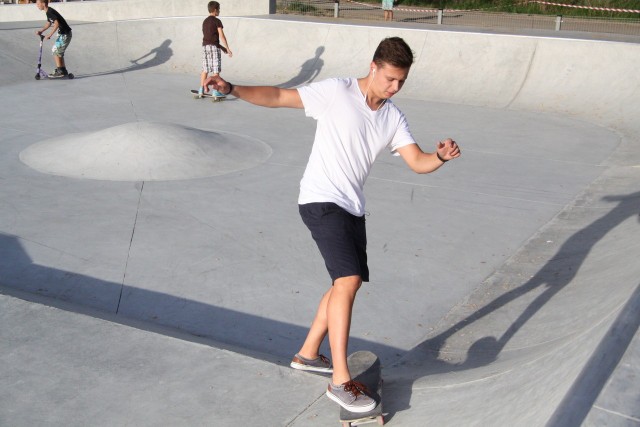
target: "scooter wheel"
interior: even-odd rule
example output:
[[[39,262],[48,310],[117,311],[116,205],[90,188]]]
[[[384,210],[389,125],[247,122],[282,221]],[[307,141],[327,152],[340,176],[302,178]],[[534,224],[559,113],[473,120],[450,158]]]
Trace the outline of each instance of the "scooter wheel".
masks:
[[[35,79],[38,80],[40,80],[41,77],[39,73],[35,75]]]

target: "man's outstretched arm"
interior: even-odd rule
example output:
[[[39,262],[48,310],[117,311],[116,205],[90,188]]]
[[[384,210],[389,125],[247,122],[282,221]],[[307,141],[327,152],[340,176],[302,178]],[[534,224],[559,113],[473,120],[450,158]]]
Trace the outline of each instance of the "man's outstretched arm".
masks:
[[[438,142],[435,153],[424,153],[417,144],[410,144],[397,149],[397,151],[410,168],[415,172],[423,174],[432,172],[438,169],[447,161],[459,157],[461,153],[457,143],[450,138],[443,141]]]
[[[272,86],[239,86],[233,85],[218,76],[211,76],[205,82],[205,87],[208,92],[211,87],[226,95],[231,94],[245,101],[256,105],[273,108],[283,107],[292,108],[304,108],[300,95],[296,89],[285,89]]]

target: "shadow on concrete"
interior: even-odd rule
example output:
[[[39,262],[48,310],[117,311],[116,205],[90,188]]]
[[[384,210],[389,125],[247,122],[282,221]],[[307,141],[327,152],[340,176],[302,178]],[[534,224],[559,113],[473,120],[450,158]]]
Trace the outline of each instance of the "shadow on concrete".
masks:
[[[291,354],[295,354],[308,328],[211,305],[167,294],[102,280],[33,263],[16,236],[0,233],[0,287],[3,293],[70,311],[78,312],[136,328],[225,349],[280,365],[287,365]],[[413,382],[427,376],[473,369],[493,363],[509,341],[532,317],[560,291],[572,281],[594,245],[619,224],[640,212],[640,192],[625,195],[604,197],[604,201],[617,202],[616,206],[601,217],[569,237],[554,256],[527,282],[501,296],[436,336],[425,341],[409,352],[382,344],[356,338],[350,339],[350,351],[365,349],[378,354],[395,354],[401,361],[392,367],[408,367],[409,376],[397,381],[388,376],[393,383],[394,392],[385,399],[385,411],[389,411],[389,420],[395,413],[409,408]],[[563,425],[565,417],[579,418],[584,417],[607,380],[640,324],[640,285],[616,321],[609,334],[600,344],[573,387],[589,393],[579,398],[569,393],[554,417]],[[543,289],[499,338],[489,336],[481,338],[471,345],[463,363],[450,363],[439,359],[439,354],[448,340],[459,331],[517,299],[542,287]],[[134,301],[151,301],[159,319],[146,315],[131,318],[118,302],[119,295],[135,295]],[[171,307],[183,307],[189,304],[190,321],[183,324],[162,323],[162,317],[170,319]],[[104,301],[78,301],[70,289],[82,295],[106,293],[112,296],[110,306],[105,306]],[[260,325],[260,329],[271,348],[278,348],[270,353],[259,343],[244,338],[255,334],[256,325]],[[203,319],[210,321],[211,329],[206,334],[190,331],[189,324],[201,324]],[[64,293],[56,294],[55,288],[65,289]],[[165,313],[157,312],[158,307],[167,308]],[[37,283],[47,283],[39,288]]]
[[[36,264],[25,251],[17,236],[0,233],[0,292],[7,295],[73,312],[79,313],[148,331],[231,351],[248,356],[288,366],[291,356],[297,352],[309,328],[295,325],[163,293],[99,279],[76,273]],[[399,356],[407,351],[354,337],[350,342],[350,350],[354,351],[366,349],[378,354],[393,354]],[[173,318],[176,308],[188,307],[189,317]],[[197,326],[204,324],[211,325],[209,330],[204,332]],[[256,329],[260,334],[260,341],[246,338],[256,336]]]
[[[636,333],[640,328],[640,283],[594,352],[548,422],[546,427],[557,427],[582,426],[598,397],[621,360]]]
[[[397,21],[400,21],[398,22],[417,23],[422,23],[426,21],[437,21],[437,16],[432,14],[429,15],[416,17],[406,18]]]
[[[293,88],[305,84],[313,82],[316,77],[318,76],[324,65],[324,61],[321,57],[325,50],[325,46],[319,46],[316,50],[314,57],[307,60],[300,66],[300,71],[298,75],[288,81],[287,81],[276,86],[283,88]]]
[[[420,378],[432,375],[472,369],[493,363],[511,338],[546,304],[560,291],[572,281],[594,245],[613,229],[628,218],[640,215],[640,191],[627,195],[603,197],[604,201],[619,203],[609,212],[586,227],[576,232],[562,245],[558,251],[532,278],[520,286],[500,296],[488,304],[436,336],[421,343],[394,366],[401,367],[411,367],[409,381],[396,384],[398,391],[394,400],[385,404],[385,410],[390,410],[390,415],[410,407],[412,383]],[[615,367],[613,363],[621,357],[638,327],[638,313],[639,297],[637,289],[620,316],[636,316],[625,329],[623,338],[607,337],[594,353],[595,362],[590,362],[577,382],[588,381],[590,386],[580,390],[588,390],[590,399],[578,399],[569,395],[559,409],[561,417],[576,410],[590,409],[591,405],[585,400],[594,400],[597,396]],[[452,364],[439,359],[440,352],[444,347],[448,339],[466,327],[532,291],[536,291],[540,293],[523,311],[499,338],[489,336],[481,338],[471,345],[464,362]],[[601,359],[608,359],[613,367],[600,366]],[[614,326],[612,330],[620,329],[623,325]],[[554,426],[575,425],[559,423]],[[597,382],[589,378],[599,377]],[[537,289],[543,287],[543,292]]]
[[[124,67],[114,70],[85,74],[76,75],[75,79],[109,75],[136,71],[156,67],[165,63],[168,62],[173,55],[173,51],[170,46],[172,42],[169,38],[155,48],[138,58],[130,60],[132,66]]]

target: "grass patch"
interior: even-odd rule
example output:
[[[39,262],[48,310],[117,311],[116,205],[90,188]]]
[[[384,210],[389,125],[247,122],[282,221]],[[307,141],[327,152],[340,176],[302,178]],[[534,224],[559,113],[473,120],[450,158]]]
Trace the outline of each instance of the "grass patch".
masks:
[[[322,14],[322,11],[318,10],[316,7],[308,3],[297,2],[295,1],[287,4],[287,5],[283,12],[286,13],[293,13],[314,14]]]

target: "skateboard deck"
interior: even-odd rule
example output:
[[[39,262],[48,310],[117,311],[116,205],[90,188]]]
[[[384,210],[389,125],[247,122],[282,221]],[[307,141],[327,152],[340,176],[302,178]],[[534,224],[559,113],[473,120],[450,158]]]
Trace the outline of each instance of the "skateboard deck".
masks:
[[[209,93],[205,93],[201,95],[199,95],[199,91],[194,89],[190,90],[190,91],[192,95],[193,94],[194,99],[207,98],[212,98],[213,103],[214,102],[219,102],[224,100],[226,96],[218,97],[213,95]]]
[[[348,427],[376,422],[380,425],[384,425],[384,415],[382,412],[382,404],[381,395],[382,391],[381,364],[379,358],[371,352],[367,351],[359,351],[350,355],[347,360],[350,372],[354,380],[362,383],[368,388],[370,395],[377,403],[376,407],[371,411],[363,413],[355,413],[340,407],[340,421],[344,427]]]

